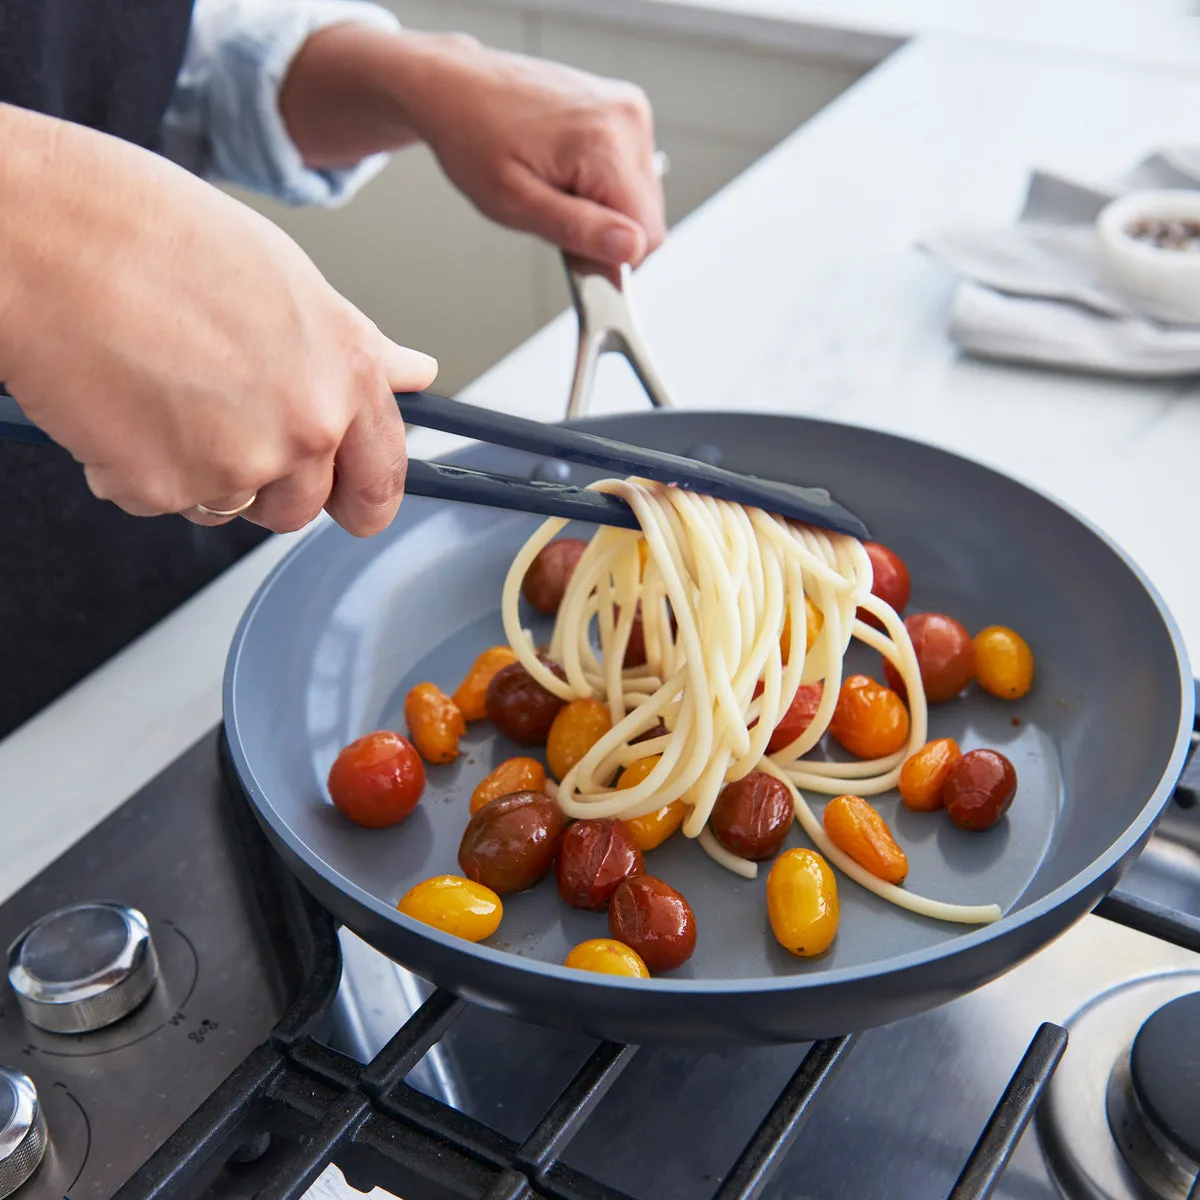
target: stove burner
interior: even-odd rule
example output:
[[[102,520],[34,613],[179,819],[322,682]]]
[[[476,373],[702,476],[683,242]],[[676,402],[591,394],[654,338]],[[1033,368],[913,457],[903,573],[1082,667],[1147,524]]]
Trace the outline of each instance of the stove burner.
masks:
[[[1187,1200],[1200,1177],[1200,1024],[1200,992],[1193,992],[1164,1005],[1145,1020],[1128,1053],[1122,1055],[1112,1072],[1107,1097],[1108,1122],[1125,1161],[1157,1198]]]
[[[1049,1166],[1064,1194],[1074,1200],[1188,1200],[1200,1169],[1189,1149],[1195,1150],[1200,1108],[1196,1032],[1200,1027],[1200,971],[1184,970],[1135,979],[1100,994],[1067,1022],[1070,1044],[1046,1091],[1037,1119],[1038,1136]]]

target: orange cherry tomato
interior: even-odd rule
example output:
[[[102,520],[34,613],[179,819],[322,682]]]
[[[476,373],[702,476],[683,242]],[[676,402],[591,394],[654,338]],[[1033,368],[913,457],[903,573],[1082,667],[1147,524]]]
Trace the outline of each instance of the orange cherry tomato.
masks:
[[[451,763],[458,755],[458,740],[466,733],[466,725],[461,711],[452,699],[433,684],[427,682],[416,685],[408,694],[405,701],[405,717],[411,737],[418,751],[427,762],[434,764]]]
[[[488,648],[477,657],[466,677],[453,694],[452,698],[459,708],[466,722],[482,720],[486,717],[486,699],[488,687],[493,677],[503,668],[517,661],[517,656],[508,645],[499,645]]]
[[[1010,700],[1022,697],[1031,689],[1034,671],[1034,659],[1029,646],[1021,636],[1011,629],[1000,626],[989,626],[976,635],[974,642],[977,678],[981,687],[991,695]]]
[[[926,696],[930,703],[945,702],[959,695],[975,676],[976,664],[975,647],[967,631],[957,620],[944,614],[920,613],[906,618],[904,622],[914,647]],[[884,673],[889,685],[903,696],[906,691],[899,673],[889,660],[884,659]]]
[[[687,806],[682,799],[678,799],[665,806],[639,817],[622,819],[633,841],[643,853],[658,847],[680,828],[687,813]],[[660,760],[661,755],[653,755],[633,762],[622,771],[617,783],[617,790],[626,790],[644,781]]]
[[[491,801],[513,793],[526,791],[543,792],[546,781],[545,770],[541,763],[531,757],[513,757],[502,762],[476,786],[471,795],[469,806],[472,815]]]
[[[874,808],[861,798],[853,795],[842,795],[828,802],[823,813],[823,824],[826,832],[835,845],[871,874],[887,882],[898,885],[903,882],[908,872],[907,856],[897,844],[883,819]]]
[[[806,652],[811,651],[823,628],[824,616],[820,609],[815,605],[810,597],[806,595],[805,600],[806,622]],[[786,665],[788,661],[791,632],[791,622],[790,611],[785,611],[784,622],[780,641],[782,661]]]
[[[909,601],[911,593],[911,582],[908,570],[902,559],[894,552],[880,543],[868,541],[862,544],[871,561],[873,569],[872,594],[887,603],[897,614],[901,614]],[[871,614],[860,608],[857,613],[858,619],[878,629],[883,629],[882,623]]]
[[[910,723],[908,711],[898,694],[864,675],[852,675],[843,682],[830,727],[830,733],[847,750],[859,758],[872,759],[884,757],[902,749],[909,735]]]
[[[352,821],[365,827],[380,828],[397,824],[408,816],[419,802],[425,783],[424,767],[416,750],[406,738],[392,731],[377,731],[362,736],[342,749],[333,763],[327,779],[329,792],[335,806]]]
[[[948,776],[962,754],[954,738],[943,738],[928,742],[911,756],[903,765],[899,781],[899,790],[906,807],[914,811],[933,811],[944,807],[943,789]]]
[[[607,705],[594,698],[582,698],[571,701],[558,711],[550,727],[546,744],[546,757],[552,773],[559,782],[612,727],[611,716]]]

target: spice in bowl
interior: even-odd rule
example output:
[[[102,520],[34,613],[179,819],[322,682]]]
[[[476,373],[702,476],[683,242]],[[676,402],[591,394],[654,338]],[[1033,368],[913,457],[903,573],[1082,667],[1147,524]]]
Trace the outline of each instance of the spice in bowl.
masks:
[[[1125,228],[1125,233],[1132,239],[1161,249],[1200,253],[1200,220],[1177,217],[1171,218],[1142,217],[1131,222]]]

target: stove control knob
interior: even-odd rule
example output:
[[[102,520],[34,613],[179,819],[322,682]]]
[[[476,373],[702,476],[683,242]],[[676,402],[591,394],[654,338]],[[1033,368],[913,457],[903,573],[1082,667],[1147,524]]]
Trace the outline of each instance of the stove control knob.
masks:
[[[158,965],[146,918],[136,909],[106,901],[72,905],[52,912],[31,925],[9,948],[8,976],[24,1015],[31,1024],[54,1033],[75,1034],[96,1030],[116,1022],[136,1009],[151,992],[157,979]]]
[[[33,1082],[24,1073],[0,1066],[0,1198],[10,1196],[30,1178],[41,1162],[48,1144],[48,1136],[45,1121]]]

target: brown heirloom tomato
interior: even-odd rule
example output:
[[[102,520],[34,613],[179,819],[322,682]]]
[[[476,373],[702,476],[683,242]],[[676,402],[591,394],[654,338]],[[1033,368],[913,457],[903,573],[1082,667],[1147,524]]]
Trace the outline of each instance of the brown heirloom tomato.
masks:
[[[764,772],[755,771],[723,788],[709,817],[709,827],[719,842],[734,854],[757,862],[772,858],[779,850],[793,822],[794,808],[790,792],[780,780]]]
[[[503,734],[520,745],[528,747],[544,744],[556,716],[566,703],[535,681],[518,661],[503,668],[493,677],[487,691],[486,704],[487,717]],[[557,664],[547,663],[548,668],[561,679],[565,679],[565,672]]]
[[[624,880],[613,894],[608,911],[609,928],[612,937],[632,948],[651,971],[668,971],[678,968],[692,956],[696,942],[696,924],[693,911],[683,896],[663,881],[646,874]]]
[[[565,820],[557,805],[541,792],[524,791],[504,796],[485,805],[470,820],[460,842],[459,863],[466,876],[502,894],[524,890],[532,886],[549,873],[561,842]]]
[[[578,538],[562,538],[551,542],[540,550],[522,581],[522,592],[526,600],[542,615],[554,615],[560,606],[566,589],[578,563],[587,546],[587,542]]]
[[[643,856],[622,821],[608,819],[591,819],[576,822],[568,828],[563,836],[556,867],[557,887],[562,898],[574,908],[603,910],[622,881],[644,872]]]
[[[944,614],[920,613],[906,618],[904,622],[913,644],[926,696],[930,703],[939,703],[952,699],[964,690],[975,676],[975,647],[966,629],[955,619]],[[889,660],[884,659],[884,674],[890,686],[903,696],[905,688],[899,673]]]
[[[334,804],[347,817],[362,826],[378,828],[396,824],[406,818],[419,802],[425,783],[424,767],[416,750],[407,739],[391,731],[377,731],[363,736],[346,746],[335,759],[328,776],[328,788]]]
[[[942,792],[949,818],[961,828],[974,831],[987,829],[997,823],[1010,807],[1016,791],[1017,781],[1015,770],[1007,758],[994,750],[981,749],[965,753],[949,772]]]

